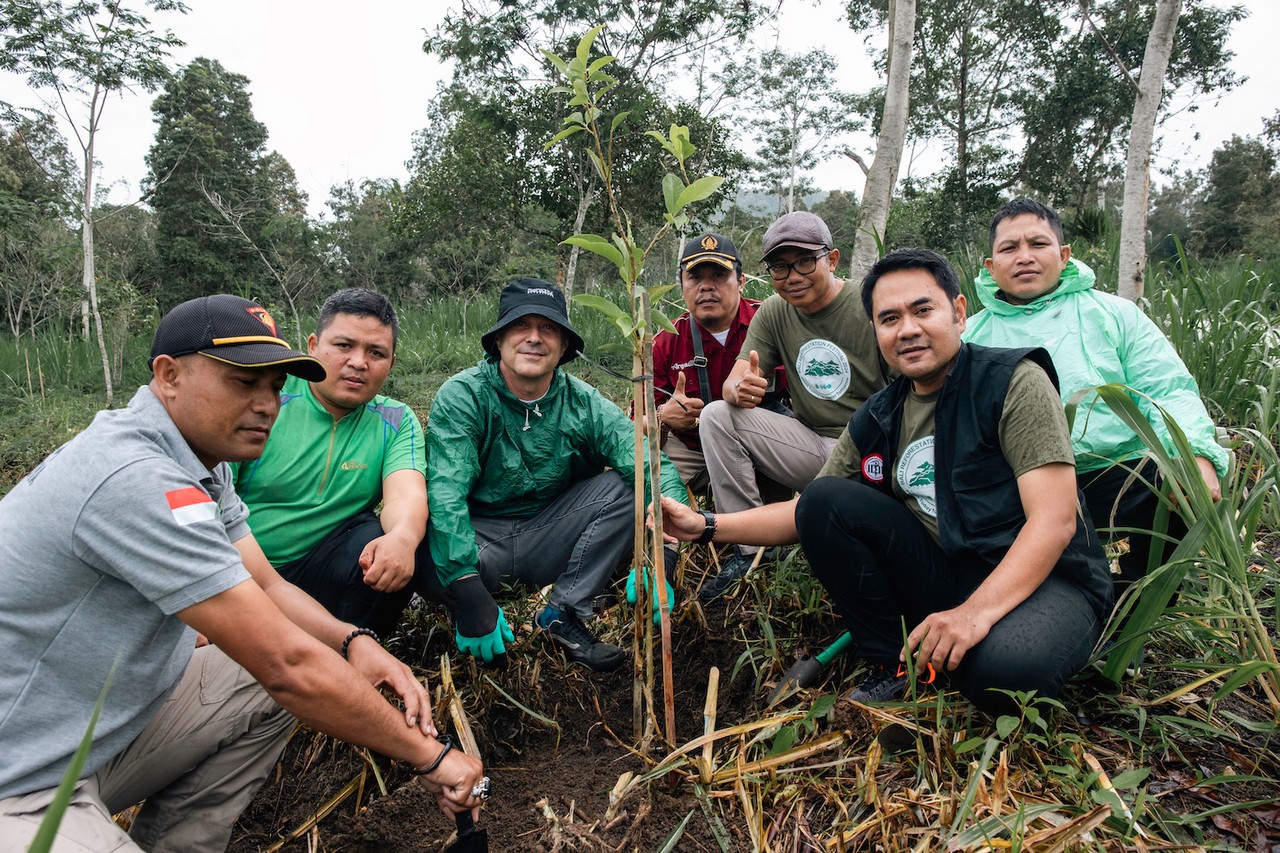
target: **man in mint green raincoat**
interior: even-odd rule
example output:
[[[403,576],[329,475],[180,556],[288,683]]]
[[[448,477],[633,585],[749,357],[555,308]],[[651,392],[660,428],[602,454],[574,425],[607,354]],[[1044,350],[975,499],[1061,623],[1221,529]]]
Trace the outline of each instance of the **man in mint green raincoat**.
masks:
[[[1177,454],[1154,403],[1170,413],[1186,434],[1201,473],[1215,500],[1220,498],[1220,478],[1227,473],[1228,453],[1216,442],[1216,430],[1199,395],[1197,384],[1165,336],[1133,302],[1094,289],[1095,273],[1086,265],[1072,258],[1056,211],[1033,200],[1017,199],[1002,207],[991,222],[990,235],[992,253],[975,283],[985,310],[972,318],[964,335],[966,342],[999,347],[1041,346],[1049,351],[1058,373],[1063,402],[1083,388],[1120,382],[1140,392],[1134,397],[1170,453]],[[1086,397],[1075,421],[1072,438],[1078,480],[1096,529],[1121,528],[1151,529],[1158,501],[1153,492],[1139,481],[1129,482],[1134,469],[1149,480],[1154,476],[1151,465],[1143,465],[1141,439],[1099,399]],[[1120,585],[1127,585],[1146,572],[1152,537],[1130,534],[1130,551],[1120,559]],[[1178,538],[1186,531],[1176,515],[1170,518],[1170,534]]]

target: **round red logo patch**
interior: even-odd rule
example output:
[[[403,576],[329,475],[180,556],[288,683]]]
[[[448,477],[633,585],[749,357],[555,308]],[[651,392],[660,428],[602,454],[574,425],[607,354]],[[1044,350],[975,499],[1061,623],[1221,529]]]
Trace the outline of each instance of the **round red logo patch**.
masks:
[[[873,453],[863,458],[861,465],[862,476],[868,481],[878,483],[884,481],[884,461],[882,455],[877,453]]]

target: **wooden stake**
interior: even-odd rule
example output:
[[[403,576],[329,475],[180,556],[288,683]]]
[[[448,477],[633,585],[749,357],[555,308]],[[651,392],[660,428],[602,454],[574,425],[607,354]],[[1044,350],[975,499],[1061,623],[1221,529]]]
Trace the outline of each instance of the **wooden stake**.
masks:
[[[660,617],[665,734],[669,747],[677,743],[674,706],[674,686],[670,612],[663,554],[663,530],[660,496],[660,433],[656,418],[656,407],[652,378],[643,381],[645,404],[645,422],[649,447],[649,471],[654,521],[651,559]],[[644,375],[651,377],[653,373],[653,338],[651,324],[646,324],[642,340]],[[650,306],[647,291],[640,290],[641,316],[650,318]]]
[[[714,741],[710,736],[715,730],[718,699],[718,685],[720,673],[719,669],[713,666],[710,670],[708,679],[707,694],[704,706],[704,736],[708,739],[703,747],[700,771],[700,778],[704,785],[710,782],[713,770]]]

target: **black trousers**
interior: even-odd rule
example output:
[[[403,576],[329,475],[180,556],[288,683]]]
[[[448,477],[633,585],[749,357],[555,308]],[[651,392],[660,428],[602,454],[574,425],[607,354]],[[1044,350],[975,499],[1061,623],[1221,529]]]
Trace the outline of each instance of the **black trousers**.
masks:
[[[800,540],[815,575],[823,583],[865,660],[874,663],[896,664],[906,635],[929,614],[959,606],[988,575],[993,565],[953,563],[904,503],[860,483],[834,476],[816,479],[801,495],[795,515]],[[994,714],[1012,712],[1016,707],[1007,695],[992,690],[1036,691],[1038,696],[1058,697],[1067,679],[1084,666],[1100,635],[1101,623],[1080,589],[1056,576],[1050,576],[1035,592],[1001,619],[948,677],[951,685],[981,710]]]
[[[1116,581],[1117,598],[1130,584],[1146,575],[1149,557],[1154,547],[1160,547],[1157,565],[1163,564],[1188,531],[1183,520],[1176,512],[1170,512],[1167,532],[1173,541],[1158,541],[1150,534],[1127,532],[1122,528],[1152,530],[1159,501],[1155,493],[1139,477],[1126,485],[1136,465],[1131,461],[1108,469],[1077,474],[1077,479],[1095,528],[1103,537],[1112,539],[1129,538],[1129,551],[1119,557],[1120,576]],[[1154,479],[1158,489],[1161,484],[1154,464],[1147,460],[1142,460],[1136,467],[1141,478]]]
[[[337,618],[374,631],[384,638],[393,631],[414,592],[435,600],[443,600],[443,594],[430,554],[425,535],[415,554],[415,574],[404,587],[393,593],[380,592],[365,584],[358,559],[368,543],[384,534],[380,521],[373,512],[364,512],[352,517],[333,531],[304,557],[276,568],[281,576],[310,594]]]

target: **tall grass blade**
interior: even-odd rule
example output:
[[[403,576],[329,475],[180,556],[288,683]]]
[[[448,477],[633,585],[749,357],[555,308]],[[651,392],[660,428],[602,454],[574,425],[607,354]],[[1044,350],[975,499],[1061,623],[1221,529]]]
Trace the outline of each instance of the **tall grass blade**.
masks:
[[[53,799],[28,849],[28,853],[47,853],[52,849],[59,827],[71,800],[93,743],[93,735],[120,660],[118,656],[108,674],[92,713],[87,729],[60,782]]]

